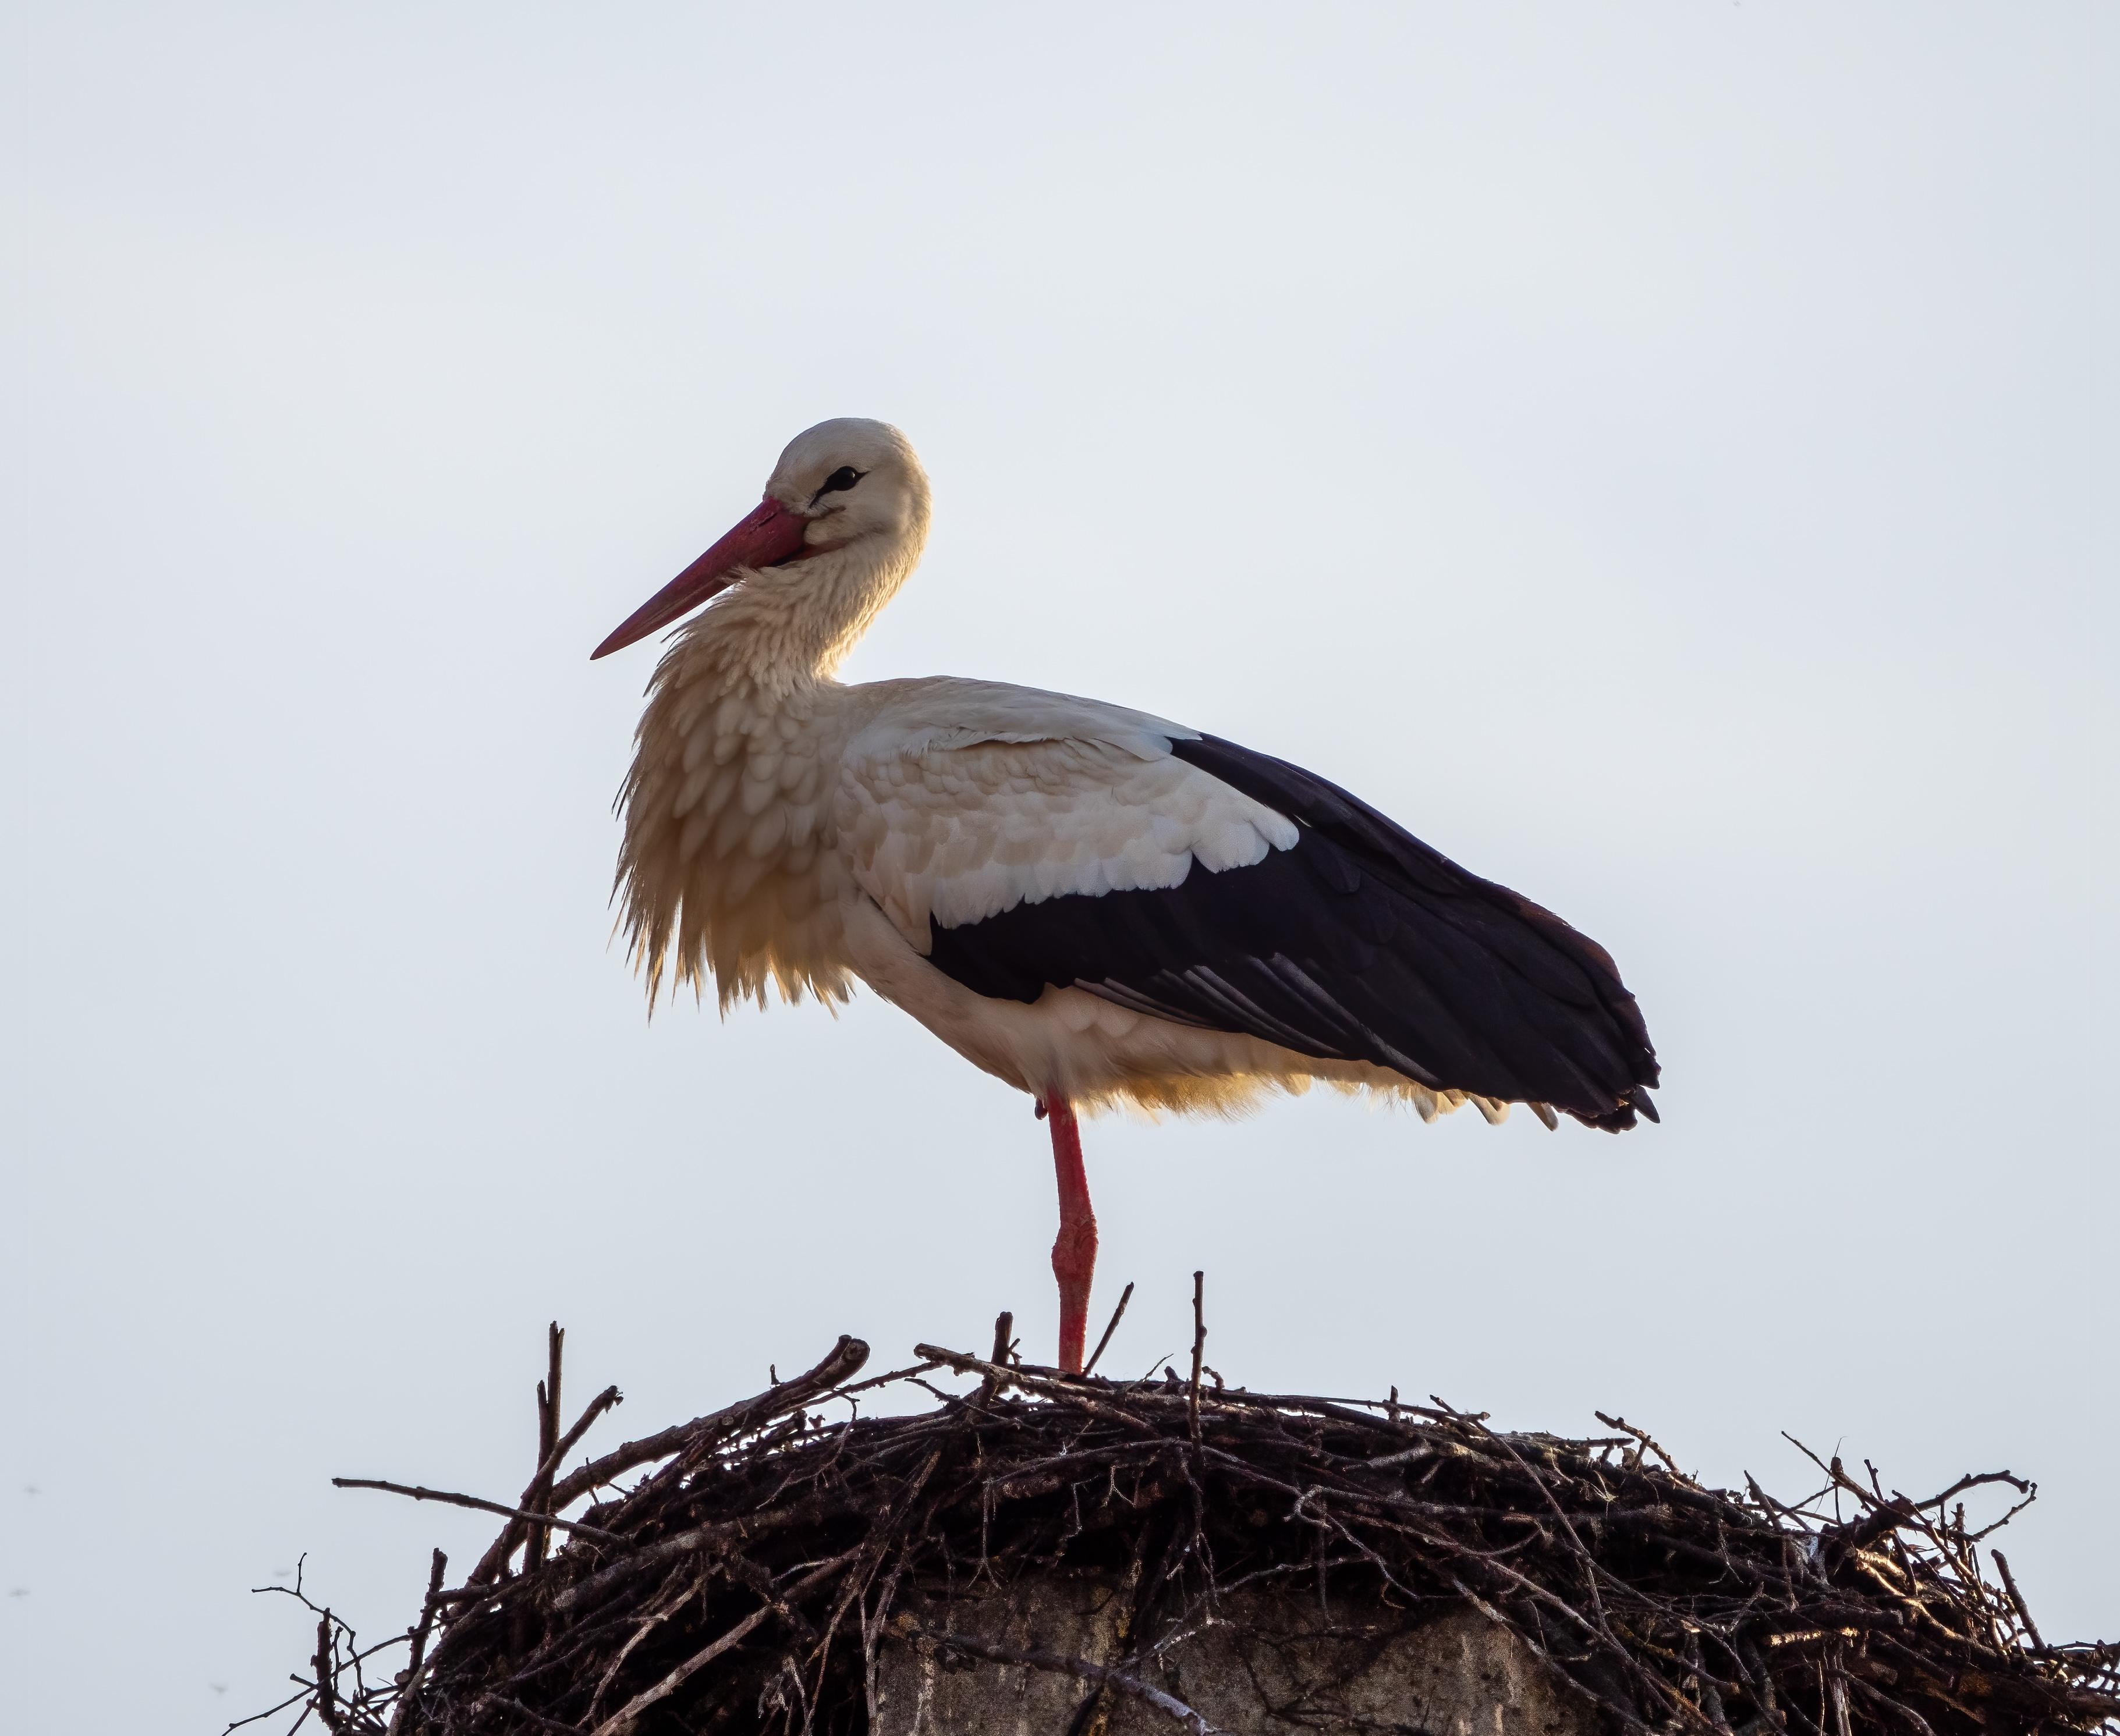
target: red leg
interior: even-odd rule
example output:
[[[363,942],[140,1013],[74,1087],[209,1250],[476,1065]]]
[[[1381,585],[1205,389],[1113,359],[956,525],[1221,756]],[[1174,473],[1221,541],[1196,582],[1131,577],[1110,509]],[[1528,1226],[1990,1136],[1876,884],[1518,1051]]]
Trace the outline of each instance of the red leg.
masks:
[[[1081,1372],[1085,1358],[1088,1305],[1097,1247],[1096,1223],[1090,1203],[1076,1117],[1066,1098],[1053,1092],[1040,1106],[1050,1125],[1058,1191],[1061,1226],[1052,1251],[1052,1265],[1060,1292],[1059,1367],[1068,1372]]]

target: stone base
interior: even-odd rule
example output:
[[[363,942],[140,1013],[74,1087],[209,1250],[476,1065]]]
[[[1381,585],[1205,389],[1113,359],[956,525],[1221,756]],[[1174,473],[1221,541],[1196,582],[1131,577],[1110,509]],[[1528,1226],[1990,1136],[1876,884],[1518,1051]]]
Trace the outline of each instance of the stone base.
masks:
[[[1323,1610],[1307,1578],[1272,1591],[1245,1587],[1224,1600],[1219,1622],[1188,1636],[1134,1673],[1234,1736],[1302,1731],[1318,1736],[1421,1732],[1421,1736],[1597,1736],[1599,1717],[1513,1633],[1467,1610],[1422,1622],[1385,1607],[1336,1599]],[[1057,1574],[983,1595],[960,1594],[951,1604],[900,1594],[901,1618],[878,1655],[873,1736],[1177,1736],[1186,1726],[1172,1711],[1111,1687],[1096,1712],[1076,1723],[1099,1685],[1053,1669],[978,1659],[921,1640],[919,1630],[949,1632],[1000,1649],[1116,1664],[1118,1624],[1127,1604],[1109,1578]]]

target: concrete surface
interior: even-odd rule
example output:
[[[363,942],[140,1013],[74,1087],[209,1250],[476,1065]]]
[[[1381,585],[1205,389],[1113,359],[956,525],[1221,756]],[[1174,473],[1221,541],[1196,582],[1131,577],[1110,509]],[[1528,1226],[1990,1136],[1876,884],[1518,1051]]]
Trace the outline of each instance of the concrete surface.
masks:
[[[1222,1604],[1220,1622],[1192,1633],[1132,1673],[1234,1736],[1302,1730],[1322,1736],[1391,1732],[1434,1736],[1597,1736],[1597,1716],[1513,1635],[1470,1610],[1421,1622],[1371,1602],[1337,1598],[1323,1610],[1308,1578],[1281,1590],[1241,1589]],[[1178,1712],[1113,1689],[1085,1717],[1098,1684],[1054,1669],[969,1657],[922,1639],[922,1630],[951,1632],[999,1648],[1117,1665],[1127,1599],[1109,1576],[1059,1574],[951,1603],[904,1596],[890,1636],[879,1648],[872,1730],[879,1736],[1174,1736],[1188,1727]]]

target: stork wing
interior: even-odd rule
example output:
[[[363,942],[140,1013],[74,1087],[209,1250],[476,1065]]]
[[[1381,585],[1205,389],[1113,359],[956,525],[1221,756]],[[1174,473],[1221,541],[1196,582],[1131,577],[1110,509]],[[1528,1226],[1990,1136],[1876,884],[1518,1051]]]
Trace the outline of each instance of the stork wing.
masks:
[[[879,718],[846,755],[839,818],[858,882],[937,968],[981,995],[1033,1002],[1050,986],[1072,986],[1157,1016],[1259,1037],[1313,1057],[1371,1061],[1436,1088],[1555,1106],[1595,1126],[1630,1127],[1658,1075],[1640,1013],[1603,949],[1539,905],[1465,871],[1343,790],[1284,762],[1137,714],[1055,696],[1027,694],[1012,717],[966,717],[953,728]],[[1053,702],[1042,736],[1031,699]]]

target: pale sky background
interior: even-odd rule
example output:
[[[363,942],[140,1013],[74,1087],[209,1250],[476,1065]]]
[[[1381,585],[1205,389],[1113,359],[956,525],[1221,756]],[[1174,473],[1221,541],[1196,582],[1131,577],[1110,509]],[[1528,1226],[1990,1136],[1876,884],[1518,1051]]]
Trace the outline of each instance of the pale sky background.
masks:
[[[376,1636],[413,1613],[433,1542],[467,1567],[489,1525],[328,1484],[336,1472],[514,1495],[528,1470],[545,1321],[569,1325],[573,1393],[625,1387],[615,1440],[742,1395],[853,1330],[896,1361],[923,1336],[980,1347],[1006,1305],[1041,1354],[1053,1335],[1051,1166],[1030,1107],[884,1005],[656,1019],[607,936],[616,791],[652,648],[590,666],[589,648],[751,505],[784,440],[828,415],[880,415],[909,431],[936,482],[932,554],[848,674],[980,674],[1137,704],[1309,764],[1610,945],[1643,1002],[1666,1065],[1662,1125],[1625,1137],[1414,1118],[1319,1095],[1230,1125],[1092,1124],[1087,1149],[1105,1238],[1096,1315],[1138,1281],[1112,1362],[1130,1371],[1184,1344],[1189,1272],[1208,1271],[1211,1362],[1249,1385],[1444,1395],[1511,1424],[1581,1432],[1621,1409],[1712,1478],[1811,1488],[1783,1428],[1923,1495],[1965,1469],[2009,1466],[2043,1488],[2005,1544],[2049,1636],[2120,1635],[2112,1075],[2111,726],[2113,306],[2120,11],[2108,4],[964,7],[108,7],[15,3],[5,11],[7,451],[4,1215],[0,1215],[0,1688],[10,1729],[208,1731],[273,1699],[308,1646],[299,1611],[248,1594],[308,1555],[310,1585]]]

